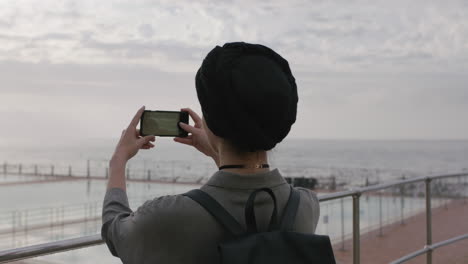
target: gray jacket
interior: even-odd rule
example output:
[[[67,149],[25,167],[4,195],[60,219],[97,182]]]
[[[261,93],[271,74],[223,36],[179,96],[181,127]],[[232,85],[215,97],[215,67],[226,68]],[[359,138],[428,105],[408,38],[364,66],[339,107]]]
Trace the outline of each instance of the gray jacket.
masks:
[[[201,206],[186,196],[180,195],[171,195],[159,197],[146,202],[134,212],[129,207],[127,195],[123,190],[116,188],[107,191],[104,201],[102,219],[103,223],[101,234],[112,254],[120,258],[123,263],[181,263],[188,264],[193,263],[218,264],[220,259],[217,249],[218,243],[224,240],[228,235],[209,213],[204,210]],[[222,171],[217,171],[201,189],[206,192],[214,198],[241,224],[245,227],[244,207],[248,197],[253,190],[262,187],[268,187],[272,189],[277,199],[279,216],[281,216],[284,208],[289,197],[290,189],[289,185],[280,174],[278,170],[273,170],[266,173],[243,175]],[[314,233],[319,217],[319,204],[316,194],[308,189],[296,188],[301,194],[299,207],[295,222],[295,232]],[[259,231],[266,231],[273,207],[271,199],[267,194],[261,193],[256,197],[255,210]]]

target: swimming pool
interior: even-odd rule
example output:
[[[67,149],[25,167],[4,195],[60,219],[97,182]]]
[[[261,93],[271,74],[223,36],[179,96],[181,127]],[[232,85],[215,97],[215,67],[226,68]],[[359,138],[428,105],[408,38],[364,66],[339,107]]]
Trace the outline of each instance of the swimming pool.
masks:
[[[100,233],[102,201],[106,188],[106,180],[73,180],[69,181],[13,185],[1,189],[0,196],[0,205],[2,209],[0,216],[0,248],[5,249]],[[360,200],[360,225],[362,232],[377,228],[380,223],[384,225],[407,218],[424,210],[425,204],[424,198],[418,197],[395,196],[388,193],[381,194],[363,195]],[[316,233],[329,235],[334,243],[351,236],[352,226],[352,198],[339,199],[320,203],[321,214],[317,228]],[[182,193],[188,190],[199,187],[201,185],[187,184],[131,182],[127,184],[130,206],[135,209],[146,200],[163,195]],[[37,258],[57,263],[121,263],[118,259],[111,256],[105,245],[51,255]],[[436,199],[434,206],[440,205],[443,199]],[[81,221],[72,222],[77,219]]]

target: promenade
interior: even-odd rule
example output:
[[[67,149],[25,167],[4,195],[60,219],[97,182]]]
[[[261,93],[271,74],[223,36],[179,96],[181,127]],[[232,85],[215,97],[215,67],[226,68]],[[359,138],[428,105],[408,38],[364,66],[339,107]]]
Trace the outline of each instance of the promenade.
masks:
[[[421,249],[425,244],[426,239],[425,218],[425,212],[421,213],[406,219],[403,225],[399,222],[383,227],[383,236],[379,236],[379,230],[372,231],[361,236],[361,264],[373,264],[388,263],[412,252]],[[432,222],[433,242],[439,242],[459,235],[468,233],[468,202],[462,199],[450,202],[447,207],[441,206],[432,210]],[[433,254],[433,263],[452,264],[464,264],[468,263],[468,240],[464,240],[448,246],[437,249]],[[334,253],[338,264],[345,264],[352,263],[352,238],[345,242],[345,251],[340,250],[341,244],[339,243],[335,245]],[[410,264],[421,264],[426,263],[426,256],[422,255],[406,263]]]

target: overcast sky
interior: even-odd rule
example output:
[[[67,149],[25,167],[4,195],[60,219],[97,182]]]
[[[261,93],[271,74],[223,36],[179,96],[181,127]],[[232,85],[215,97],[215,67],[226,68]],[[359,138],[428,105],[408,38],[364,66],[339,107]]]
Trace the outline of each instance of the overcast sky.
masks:
[[[271,47],[287,59],[297,80],[299,93],[298,118],[289,137],[303,138],[400,139],[468,139],[468,1],[397,1],[333,1],[173,1],[71,1],[45,0],[37,1],[1,0],[0,6],[0,143],[65,141],[95,138],[117,137],[138,108],[144,104],[149,109],[174,110],[187,106],[199,110],[194,85],[194,75],[204,57],[214,46],[233,41],[260,43]]]

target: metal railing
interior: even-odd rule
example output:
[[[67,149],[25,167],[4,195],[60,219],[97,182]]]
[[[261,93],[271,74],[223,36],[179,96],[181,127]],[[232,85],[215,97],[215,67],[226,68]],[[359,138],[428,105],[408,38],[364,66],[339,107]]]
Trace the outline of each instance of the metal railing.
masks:
[[[0,248],[4,248],[8,243],[13,249],[18,241],[21,244],[25,239],[27,244],[28,239],[35,239],[37,234],[46,229],[50,232],[49,235],[58,240],[62,238],[67,227],[74,225],[84,224],[85,230],[89,227],[95,226],[97,228],[101,225],[102,207],[102,200],[100,201],[92,201],[76,204],[60,204],[56,206],[32,208],[20,210],[17,209],[0,213]],[[129,204],[142,204],[146,201],[155,198],[148,195],[134,196],[129,200]],[[82,230],[67,229],[66,236],[73,237],[84,235]],[[95,229],[92,234],[96,233]],[[4,239],[6,237],[11,239]]]
[[[104,243],[102,240],[100,235],[91,235],[93,236],[88,236],[71,239],[62,240],[53,242],[35,245],[13,249],[0,252],[0,263],[3,263],[20,260],[28,258],[61,252],[97,245]]]
[[[353,264],[360,264],[360,198],[361,194],[417,182],[425,182],[426,217],[426,244],[424,248],[394,261],[393,263],[402,263],[422,254],[426,254],[426,260],[428,264],[432,264],[432,251],[440,247],[468,238],[468,234],[463,235],[444,241],[433,244],[432,239],[431,186],[432,180],[459,177],[467,177],[468,173],[459,173],[455,174],[451,174],[421,177],[365,187],[355,189],[351,190],[321,195],[318,198],[320,202],[338,199],[348,197],[352,197],[353,215],[352,219],[353,259]],[[12,261],[44,255],[50,254],[102,244],[103,242],[100,235],[94,235],[79,238],[63,240],[8,250],[0,251],[0,263],[4,263]]]
[[[424,248],[407,255],[390,263],[391,264],[398,264],[403,263],[412,259],[425,253],[429,253],[440,247],[441,247],[457,242],[461,240],[468,239],[468,234],[464,234],[450,239],[429,245],[425,246]]]

